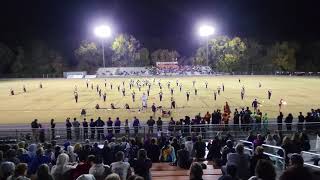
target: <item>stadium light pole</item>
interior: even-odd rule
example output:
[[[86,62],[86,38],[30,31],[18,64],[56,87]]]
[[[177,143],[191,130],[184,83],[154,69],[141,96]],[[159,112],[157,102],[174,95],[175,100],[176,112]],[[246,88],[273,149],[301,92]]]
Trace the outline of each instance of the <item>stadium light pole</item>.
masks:
[[[206,25],[202,25],[204,26],[200,26],[199,31],[199,35],[206,38],[206,53],[207,67],[209,63],[208,44],[208,40],[209,36],[213,35],[215,31],[215,30],[212,26]]]
[[[104,40],[109,37],[110,37],[111,33],[111,30],[109,26],[105,25],[102,25],[95,27],[94,32],[95,35],[103,41],[101,41],[102,45],[102,53],[103,65],[104,69],[106,67],[105,62],[104,47]]]

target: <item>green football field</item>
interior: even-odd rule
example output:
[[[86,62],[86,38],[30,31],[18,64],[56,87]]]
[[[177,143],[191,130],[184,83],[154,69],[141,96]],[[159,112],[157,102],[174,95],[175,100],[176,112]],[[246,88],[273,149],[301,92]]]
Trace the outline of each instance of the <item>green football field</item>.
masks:
[[[64,122],[67,117],[75,117],[80,118],[80,112],[82,108],[86,109],[88,118],[96,118],[100,115],[104,120],[110,117],[114,118],[119,117],[123,120],[127,118],[130,120],[135,116],[144,122],[152,113],[150,108],[144,112],[139,111],[142,103],[141,100],[142,93],[148,89],[145,85],[140,92],[136,86],[131,90],[129,88],[129,82],[130,78],[107,78],[107,88],[103,87],[105,79],[89,79],[89,88],[86,88],[86,79],[4,79],[0,80],[0,124],[25,123],[30,123],[35,117],[42,123],[47,123],[52,117],[58,122]],[[159,87],[157,83],[160,78],[156,77],[155,82],[151,87],[150,95],[148,99],[149,108],[153,103],[166,109],[170,108],[171,93],[167,86],[167,82],[171,80],[171,87],[174,87],[174,98],[176,102],[177,108],[173,110],[172,116],[177,119],[188,115],[192,117],[199,112],[203,115],[208,111],[212,113],[214,109],[223,109],[223,106],[227,101],[232,109],[250,106],[252,101],[257,98],[260,103],[260,108],[263,113],[267,112],[270,118],[275,118],[279,112],[278,104],[281,98],[286,102],[282,109],[285,115],[290,112],[296,117],[299,111],[306,112],[313,108],[319,108],[320,96],[320,79],[315,77],[290,77],[268,76],[211,76],[209,77],[162,77],[161,82],[163,85],[163,101],[159,102]],[[96,91],[97,83],[102,88],[102,92],[107,92],[107,99],[104,103]],[[219,95],[214,102],[213,92],[223,83],[226,90]],[[122,92],[117,90],[117,86],[122,84],[125,80],[126,97],[122,97]],[[79,96],[79,102],[75,104],[74,95],[74,91],[76,85]],[[240,92],[243,85],[246,93],[244,101],[240,99]],[[267,93],[268,89],[272,89],[272,96],[271,100],[267,100]],[[194,95],[194,88],[192,83],[195,79],[196,83],[195,86],[198,90],[198,95]],[[133,90],[136,92],[136,101],[132,102],[131,94]],[[182,85],[182,93],[176,85],[177,78]],[[111,102],[121,109],[111,110],[110,107]],[[131,78],[137,80],[149,79],[153,83],[153,78],[140,77],[142,78]],[[187,102],[186,95],[186,91],[190,91],[190,101]],[[129,104],[131,111],[124,110],[125,103]],[[93,107],[98,103],[102,109],[97,110]],[[15,92],[14,96],[9,95],[11,87]],[[27,92],[23,94],[22,85],[26,86]],[[208,89],[204,88],[206,80],[208,83]],[[41,81],[43,85],[43,89],[38,88]],[[94,86],[94,90],[90,90],[91,82]],[[113,90],[110,89],[110,83],[113,83]],[[157,112],[156,117],[160,116],[160,112]],[[262,86],[258,88],[260,81]],[[237,80],[241,78],[241,83]]]

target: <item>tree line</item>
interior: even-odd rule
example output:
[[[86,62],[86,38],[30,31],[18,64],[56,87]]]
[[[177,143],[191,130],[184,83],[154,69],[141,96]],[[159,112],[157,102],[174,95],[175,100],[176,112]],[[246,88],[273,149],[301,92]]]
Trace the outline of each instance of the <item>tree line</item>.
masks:
[[[177,61],[181,64],[186,65],[210,65],[214,70],[225,72],[267,73],[278,71],[311,71],[315,72],[320,71],[320,41],[302,43],[287,41],[281,41],[263,42],[250,38],[246,38],[223,36],[217,36],[213,37],[208,40],[208,63],[207,60],[207,45],[205,42],[197,48],[191,56],[187,57],[180,54],[177,50],[171,49],[157,49],[151,52],[147,47],[143,47],[139,40],[129,34],[120,34],[111,42],[105,44],[105,57],[107,66],[152,66],[159,61]],[[0,74],[30,74],[34,73],[41,74],[62,74],[63,71],[72,70],[84,70],[93,73],[97,68],[102,66],[102,47],[100,42],[95,42],[86,40],[82,41],[74,51],[73,56],[76,62],[72,64],[68,63],[68,58],[60,51],[55,48],[49,46],[47,42],[39,40],[34,40],[21,46],[16,47],[12,47],[0,42]]]

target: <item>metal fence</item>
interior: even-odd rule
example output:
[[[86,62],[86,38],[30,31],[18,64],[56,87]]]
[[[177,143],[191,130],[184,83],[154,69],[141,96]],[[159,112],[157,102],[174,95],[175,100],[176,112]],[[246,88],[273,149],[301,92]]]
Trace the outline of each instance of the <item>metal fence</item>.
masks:
[[[273,123],[268,124],[268,125],[252,123],[253,124],[245,124],[241,125],[237,124],[211,124],[189,125],[171,125],[167,124],[160,126],[149,127],[145,125],[136,127],[120,126],[105,127],[85,128],[81,127],[65,128],[62,124],[58,127],[53,129],[49,128],[41,128],[37,129],[25,128],[11,128],[13,127],[0,128],[0,143],[22,140],[39,141],[62,140],[70,140],[78,142],[82,142],[86,139],[91,139],[97,141],[102,141],[114,137],[118,138],[123,136],[132,137],[140,136],[141,137],[158,137],[162,134],[173,136],[188,136],[201,135],[205,139],[213,139],[218,133],[229,134],[236,139],[243,139],[247,136],[249,131],[253,131],[257,133],[266,133],[268,132],[273,133],[280,132],[284,135],[291,134],[301,131],[306,131],[310,134],[317,132],[319,128],[320,123],[293,124],[289,125]]]

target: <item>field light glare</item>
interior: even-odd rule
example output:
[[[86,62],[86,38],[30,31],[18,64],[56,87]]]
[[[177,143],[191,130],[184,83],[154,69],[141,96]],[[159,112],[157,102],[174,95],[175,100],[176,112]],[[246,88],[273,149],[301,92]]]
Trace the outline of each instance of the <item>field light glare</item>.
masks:
[[[199,28],[199,32],[200,36],[205,36],[203,37],[209,36],[215,33],[213,32],[215,31],[213,27],[212,26],[204,25]]]
[[[105,25],[100,25],[102,26],[98,26],[94,29],[94,33],[97,37],[102,38],[106,38],[110,36],[111,35],[111,31],[110,27]]]

